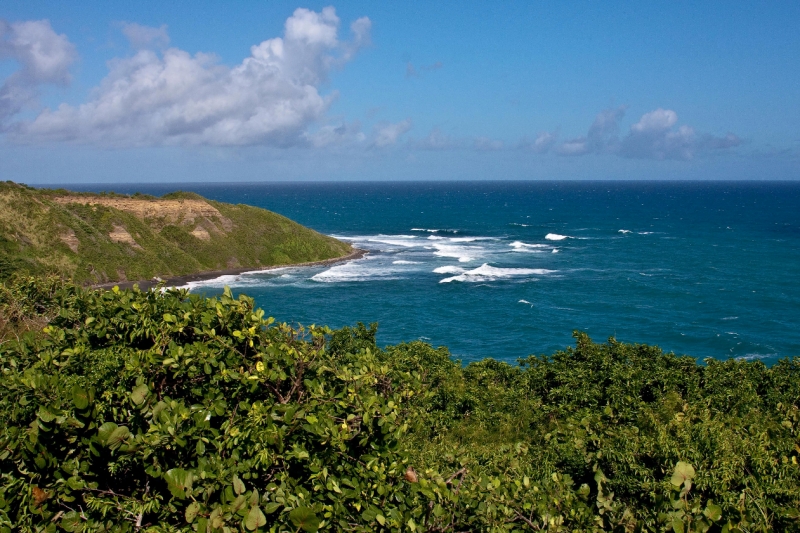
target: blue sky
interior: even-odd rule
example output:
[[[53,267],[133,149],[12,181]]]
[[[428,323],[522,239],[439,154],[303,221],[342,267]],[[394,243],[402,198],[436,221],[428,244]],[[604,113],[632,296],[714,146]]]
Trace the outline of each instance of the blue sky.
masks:
[[[30,183],[433,179],[800,179],[800,5],[796,2],[432,2],[428,3],[372,2],[125,2],[4,0],[0,14],[0,178]]]

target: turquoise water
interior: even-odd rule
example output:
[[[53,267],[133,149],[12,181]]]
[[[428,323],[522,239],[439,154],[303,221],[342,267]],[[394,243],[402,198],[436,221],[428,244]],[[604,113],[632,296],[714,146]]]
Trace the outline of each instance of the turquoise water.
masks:
[[[768,363],[800,352],[800,183],[729,182],[406,182],[402,183],[302,183],[130,185],[114,186],[115,191],[160,194],[180,188],[217,200],[261,206],[371,251],[365,258],[331,267],[289,268],[193,284],[193,291],[217,295],[225,284],[251,296],[277,320],[305,324],[351,325],[357,322],[379,322],[379,342],[387,344],[417,339],[444,346],[464,361],[493,357],[510,361],[531,354],[551,353],[572,343],[572,330],[586,331],[598,342],[612,336],[622,341],[655,344],[666,350],[697,357],[762,359]],[[100,190],[109,186],[82,186],[73,189]]]

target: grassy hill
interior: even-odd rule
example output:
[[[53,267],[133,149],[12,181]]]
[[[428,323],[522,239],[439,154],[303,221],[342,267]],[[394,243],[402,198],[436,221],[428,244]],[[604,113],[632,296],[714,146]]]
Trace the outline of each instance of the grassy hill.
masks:
[[[11,182],[0,182],[0,281],[14,273],[57,274],[85,284],[147,279],[240,268],[254,268],[326,260],[343,256],[352,251],[350,245],[318,233],[270,211],[244,205],[234,205],[211,201],[193,193],[177,192],[158,198],[146,195],[88,194],[59,190],[36,189]]]

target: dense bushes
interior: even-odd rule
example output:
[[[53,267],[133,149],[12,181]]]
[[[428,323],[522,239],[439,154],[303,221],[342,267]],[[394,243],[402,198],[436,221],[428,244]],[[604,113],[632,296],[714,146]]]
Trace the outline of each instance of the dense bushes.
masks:
[[[785,360],[768,369],[758,362],[708,361],[703,365],[650,347],[617,343],[597,344],[578,334],[576,347],[549,357],[528,357],[517,367],[489,359],[463,367],[444,350],[418,342],[377,349],[374,327],[296,329],[274,324],[245,297],[200,298],[181,291],[88,291],[66,284],[30,280],[0,288],[0,309],[7,334],[0,339],[0,530],[65,531],[517,531],[533,530],[570,531],[757,531],[797,529],[800,500],[800,412],[800,359]]]

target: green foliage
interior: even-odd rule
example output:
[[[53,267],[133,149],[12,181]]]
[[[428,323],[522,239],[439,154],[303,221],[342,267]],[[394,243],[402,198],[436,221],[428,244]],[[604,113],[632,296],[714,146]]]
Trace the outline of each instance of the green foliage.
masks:
[[[662,353],[658,348],[618,343],[597,344],[578,333],[576,347],[549,356],[529,357],[516,366],[489,359],[463,367],[445,350],[416,342],[380,349],[375,345],[376,327],[294,329],[272,321],[245,296],[205,299],[182,291],[93,291],[56,281],[27,280],[1,287],[0,310],[14,309],[17,323],[40,324],[0,342],[0,529],[4,531],[306,531],[765,531],[798,529],[800,498],[800,359],[784,360],[769,369],[757,362],[696,360]]]

